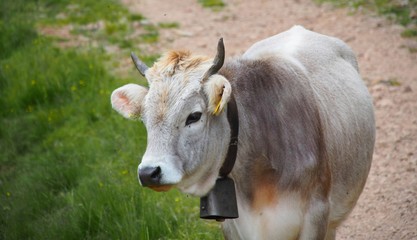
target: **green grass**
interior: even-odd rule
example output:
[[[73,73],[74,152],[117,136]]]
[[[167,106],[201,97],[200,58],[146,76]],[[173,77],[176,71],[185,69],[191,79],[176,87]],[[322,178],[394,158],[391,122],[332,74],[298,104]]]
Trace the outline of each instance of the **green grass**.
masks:
[[[349,7],[355,10],[361,9],[368,9],[386,17],[406,27],[404,31],[401,35],[404,37],[417,37],[417,16],[415,15],[417,12],[417,0],[400,1],[392,0],[314,0],[320,3],[329,2],[339,7]]]
[[[179,28],[179,23],[175,22],[162,22],[158,24],[158,27],[165,29]]]
[[[130,15],[127,9],[122,6],[117,0],[104,0],[100,1],[92,0],[44,0],[38,5],[38,9],[42,14],[39,19],[41,23],[60,24],[86,24],[96,22],[102,20],[113,22],[117,21],[123,17]]]
[[[225,7],[225,2],[224,4],[223,0],[198,0],[199,3],[204,7],[210,8],[214,10],[219,10]]]
[[[143,28],[146,30],[147,30],[147,32],[141,35],[141,40],[146,43],[154,43],[158,41],[159,39],[159,33],[157,27],[156,27],[152,25],[148,25]]]
[[[37,27],[41,28],[45,26],[64,26],[71,25],[73,30],[70,32],[75,35],[82,35],[91,40],[103,45],[115,45],[122,49],[131,49],[135,46],[131,41],[130,35],[133,35],[135,29],[142,21],[146,20],[144,16],[140,14],[135,14],[130,12],[116,0],[103,0],[99,1],[93,0],[43,0],[37,7],[40,14],[38,21]],[[158,41],[159,35],[158,26],[147,23],[142,34],[139,38],[147,43],[154,43]],[[64,41],[69,39],[59,39]]]
[[[136,174],[137,166],[146,146],[146,131],[140,123],[125,120],[110,108],[109,96],[112,90],[129,82],[144,82],[134,78],[118,79],[110,74],[109,63],[114,56],[110,56],[99,48],[76,49],[72,48],[62,49],[55,47],[56,40],[38,35],[36,27],[43,24],[60,25],[76,22],[81,25],[101,19],[112,23],[123,22],[126,16],[106,14],[108,3],[122,13],[128,11],[115,1],[47,1],[2,0],[0,4],[0,71],[0,120],[0,239],[221,239],[221,232],[217,224],[198,219],[198,199],[188,197],[176,191],[161,194],[139,187]],[[106,30],[102,38],[110,37],[116,32],[124,31],[116,27],[116,31]],[[55,16],[67,11],[67,19],[54,22]],[[128,21],[140,21],[143,17],[139,15],[127,16]],[[143,56],[149,64],[156,56]],[[75,4],[84,10],[71,12]],[[125,39],[127,45],[132,44]]]

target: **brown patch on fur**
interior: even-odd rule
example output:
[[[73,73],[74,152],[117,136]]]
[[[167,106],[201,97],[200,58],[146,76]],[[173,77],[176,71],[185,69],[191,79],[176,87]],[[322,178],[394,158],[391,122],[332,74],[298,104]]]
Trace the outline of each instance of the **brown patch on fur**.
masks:
[[[267,162],[266,158],[262,157],[255,160],[253,166],[253,171],[254,176],[253,176],[251,204],[253,209],[256,211],[262,211],[263,208],[277,205],[278,199],[278,189],[277,178],[276,180],[277,175],[275,172]]]
[[[216,104],[217,105],[221,100],[223,95],[224,87],[223,85],[222,87],[218,87],[216,90],[215,96],[215,100],[214,100]]]
[[[177,66],[180,62],[185,60],[185,59],[189,58],[191,53],[188,51],[184,51],[178,50],[180,51],[171,51],[167,53],[166,58],[166,65],[170,65]]]
[[[317,111],[317,118],[319,119],[318,132],[318,137],[319,159],[320,159],[319,166],[320,171],[319,178],[319,182],[322,188],[322,196],[327,199],[330,193],[332,180],[332,176],[330,166],[328,152],[328,150],[325,143],[324,130],[323,123]]]
[[[196,56],[189,58],[186,64],[185,65],[185,70],[194,68],[201,64],[202,63],[208,60],[209,60],[209,58],[204,56]]]
[[[259,183],[259,184],[254,191],[253,195],[253,199],[252,206],[256,211],[259,211],[266,207],[271,206],[275,206],[278,201],[278,192],[276,188],[276,184],[271,184],[270,182],[267,182],[263,183]]]
[[[172,187],[172,185],[163,185],[159,186],[149,186],[149,188],[157,192],[164,192],[169,191]]]
[[[177,50],[179,51],[170,51],[161,57],[157,63],[155,63],[154,70],[160,74],[164,76],[170,77],[174,75],[178,72],[185,72],[190,71],[196,68],[201,64],[210,58],[203,56],[194,56],[188,51]]]
[[[204,87],[206,95],[208,96],[209,104],[209,111],[213,113],[218,109],[216,109],[222,98],[225,87],[225,83],[222,79],[216,78],[217,79],[212,79],[208,82],[205,83],[205,87]],[[222,112],[220,108],[218,112]]]
[[[168,111],[168,107],[169,95],[169,91],[167,87],[165,86],[161,86],[161,87],[159,90],[158,99],[159,99],[157,108],[156,109],[157,112],[156,117],[156,122],[158,123],[162,121],[163,121],[167,111]]]

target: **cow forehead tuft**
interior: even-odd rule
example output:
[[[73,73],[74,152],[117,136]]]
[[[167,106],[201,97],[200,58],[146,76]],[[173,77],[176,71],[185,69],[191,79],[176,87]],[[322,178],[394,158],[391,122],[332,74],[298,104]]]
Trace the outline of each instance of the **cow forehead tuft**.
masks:
[[[178,51],[170,51],[163,55],[154,65],[149,72],[149,77],[152,77],[151,81],[165,81],[169,79],[173,79],[173,75],[183,75],[184,77],[192,72],[201,71],[201,67],[204,67],[206,64],[211,63],[210,58],[206,56],[196,55],[191,54],[189,51],[180,50]]]
[[[148,71],[146,75],[150,83],[150,86],[145,107],[150,111],[147,111],[148,118],[151,118],[154,123],[160,123],[164,121],[170,113],[179,111],[185,102],[180,100],[188,99],[200,90],[201,86],[200,79],[212,64],[212,61],[209,57],[197,55],[193,55],[188,51],[170,51],[162,56]]]

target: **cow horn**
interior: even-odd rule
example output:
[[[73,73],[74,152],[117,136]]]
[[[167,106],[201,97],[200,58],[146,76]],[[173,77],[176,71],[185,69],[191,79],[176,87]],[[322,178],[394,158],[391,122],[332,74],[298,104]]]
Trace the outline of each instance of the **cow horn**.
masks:
[[[217,53],[215,58],[214,59],[213,64],[206,73],[205,76],[204,80],[205,80],[212,75],[216,74],[221,68],[222,67],[224,63],[225,53],[225,49],[223,41],[223,38],[220,38],[218,42],[217,49]]]
[[[139,59],[133,52],[131,52],[131,56],[132,60],[135,65],[137,69],[143,77],[144,76],[145,76],[146,71],[148,70],[148,66],[140,60]]]

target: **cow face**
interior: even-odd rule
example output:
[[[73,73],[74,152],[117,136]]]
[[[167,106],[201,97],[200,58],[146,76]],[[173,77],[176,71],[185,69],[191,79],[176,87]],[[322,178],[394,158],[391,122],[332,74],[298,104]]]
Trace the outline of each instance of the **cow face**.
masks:
[[[222,76],[215,74],[207,77],[212,62],[208,58],[191,56],[188,52],[170,52],[162,57],[154,66],[146,71],[146,77],[149,83],[149,89],[135,84],[129,84],[115,90],[112,94],[111,99],[113,108],[128,119],[141,119],[146,127],[148,134],[148,139],[146,151],[138,168],[139,180],[141,184],[157,191],[163,191],[176,187],[189,194],[200,196],[204,195],[213,187],[226,154],[230,137],[230,128],[223,110],[230,97],[231,91],[230,83]]]

